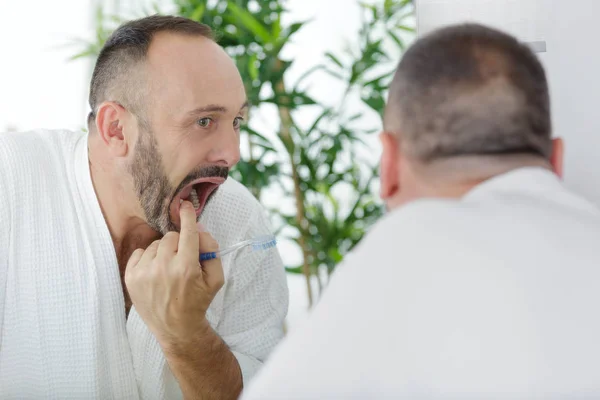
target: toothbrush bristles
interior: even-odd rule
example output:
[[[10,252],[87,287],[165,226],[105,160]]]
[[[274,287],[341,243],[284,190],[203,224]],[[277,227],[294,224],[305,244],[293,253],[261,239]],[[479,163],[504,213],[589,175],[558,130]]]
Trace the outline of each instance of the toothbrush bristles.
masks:
[[[271,239],[271,240],[259,242],[252,245],[252,249],[255,250],[264,250],[275,247],[277,243],[276,244],[276,239]]]

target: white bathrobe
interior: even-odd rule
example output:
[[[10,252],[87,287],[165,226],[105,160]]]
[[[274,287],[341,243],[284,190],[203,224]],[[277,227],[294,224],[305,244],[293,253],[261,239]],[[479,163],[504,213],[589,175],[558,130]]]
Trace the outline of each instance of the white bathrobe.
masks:
[[[110,235],[95,194],[90,175],[86,134],[63,131],[38,131],[26,133],[0,133],[0,399],[174,399],[183,396],[169,368],[158,344],[133,307],[127,319],[116,256]],[[238,359],[246,385],[281,336],[288,300],[284,270],[278,252],[273,250],[254,252],[246,250],[223,258],[226,283],[209,308],[207,318]],[[269,224],[259,204],[242,185],[229,178],[206,206],[201,221],[223,248],[247,238],[269,233]]]
[[[567,190],[555,175],[544,169],[525,168],[502,175],[479,185],[460,200],[432,199],[417,201],[392,212],[380,221],[337,270],[330,285],[307,323],[291,332],[247,390],[243,400],[432,399],[600,399],[600,211],[585,200]]]

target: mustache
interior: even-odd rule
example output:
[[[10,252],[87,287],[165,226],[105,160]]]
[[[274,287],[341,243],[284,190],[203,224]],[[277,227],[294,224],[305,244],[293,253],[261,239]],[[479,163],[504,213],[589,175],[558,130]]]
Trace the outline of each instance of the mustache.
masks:
[[[205,166],[199,167],[194,170],[187,175],[178,186],[173,197],[182,190],[188,185],[195,180],[202,178],[211,178],[216,177],[226,179],[228,178],[229,168],[215,165]]]

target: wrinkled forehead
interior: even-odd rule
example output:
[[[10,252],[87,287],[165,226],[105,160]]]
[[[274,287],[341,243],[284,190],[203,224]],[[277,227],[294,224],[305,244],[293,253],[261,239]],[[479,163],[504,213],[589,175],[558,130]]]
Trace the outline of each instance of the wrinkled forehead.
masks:
[[[229,108],[238,110],[246,99],[243,83],[239,73],[233,61],[220,46],[213,41],[205,37],[171,33],[160,33],[154,37],[149,49],[145,68],[152,99],[156,108],[173,114],[191,108],[204,106],[210,104],[219,104]]]

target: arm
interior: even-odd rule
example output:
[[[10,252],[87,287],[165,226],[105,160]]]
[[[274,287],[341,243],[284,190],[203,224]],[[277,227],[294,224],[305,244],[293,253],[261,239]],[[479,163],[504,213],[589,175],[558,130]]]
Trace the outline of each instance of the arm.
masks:
[[[205,319],[203,330],[195,342],[185,345],[181,343],[163,346],[164,353],[173,374],[178,381],[185,399],[237,399],[241,392],[242,386],[242,377],[239,364],[235,357],[223,341],[214,331]]]
[[[207,399],[236,399],[240,394],[242,387],[246,385],[258,370],[268,355],[283,336],[283,323],[288,309],[288,293],[285,274],[282,261],[276,249],[265,251],[251,252],[245,251],[239,252],[235,259],[233,269],[225,290],[223,316],[215,332],[206,321],[196,342],[186,346],[171,347],[163,346],[166,358],[173,373],[177,379],[186,399],[202,398]],[[257,210],[248,224],[249,227],[243,236],[248,238],[271,234],[268,218],[264,214],[262,208],[257,204]]]
[[[236,257],[230,278],[225,289],[224,307],[222,317],[216,332],[206,323],[203,329],[205,333],[199,336],[198,341],[187,348],[196,350],[187,352],[182,349],[166,349],[165,355],[173,373],[177,379],[186,398],[216,398],[220,399],[237,398],[243,386],[247,385],[271,351],[279,342],[283,336],[283,325],[288,306],[288,293],[285,274],[282,261],[276,249],[254,252],[242,251]],[[248,224],[248,228],[243,236],[248,238],[271,234],[268,218],[264,214],[262,208],[257,204],[257,210]]]

